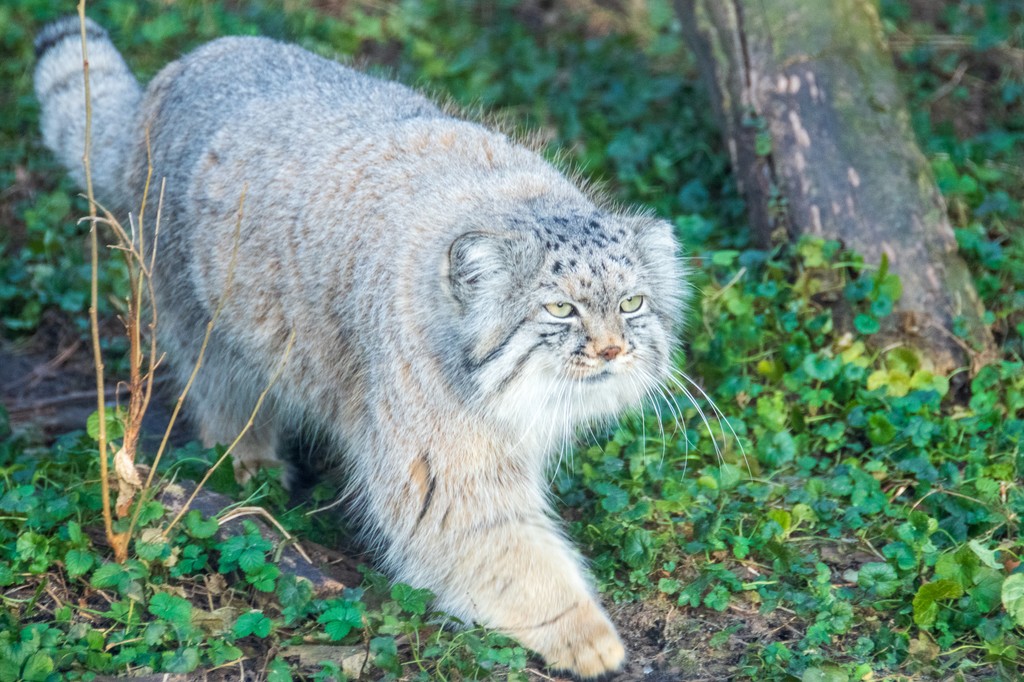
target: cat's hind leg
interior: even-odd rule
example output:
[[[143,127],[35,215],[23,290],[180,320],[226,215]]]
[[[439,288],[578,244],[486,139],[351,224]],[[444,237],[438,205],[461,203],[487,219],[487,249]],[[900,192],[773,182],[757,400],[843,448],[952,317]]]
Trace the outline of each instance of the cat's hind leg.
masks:
[[[289,471],[278,455],[280,437],[273,417],[257,412],[249,429],[245,429],[249,416],[241,417],[230,406],[206,403],[198,416],[200,440],[204,447],[213,447],[218,444],[226,447],[239,440],[232,451],[235,478],[241,485],[253,477],[259,469],[281,469],[283,482],[287,488],[289,481]]]

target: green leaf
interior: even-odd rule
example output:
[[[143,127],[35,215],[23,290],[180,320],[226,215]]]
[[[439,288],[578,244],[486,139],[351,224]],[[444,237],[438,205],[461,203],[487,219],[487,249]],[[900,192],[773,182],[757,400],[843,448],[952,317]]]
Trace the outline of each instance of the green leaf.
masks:
[[[1017,573],[1007,577],[1003,582],[1001,592],[1001,601],[1008,615],[1011,617],[1018,627],[1024,627],[1024,573]]]
[[[803,259],[805,265],[810,268],[816,268],[825,266],[828,262],[825,255],[825,241],[819,238],[813,237],[802,237],[799,241],[797,247],[797,251]]]
[[[844,295],[846,299],[852,302],[859,302],[867,298],[874,286],[872,280],[866,277],[862,277],[858,279],[852,280],[845,285],[844,290]]]
[[[858,314],[854,320],[854,326],[857,331],[862,334],[868,335],[877,333],[880,329],[880,324],[875,318],[865,314]]]
[[[719,649],[728,642],[731,637],[743,627],[743,623],[737,623],[721,630],[712,635],[709,640],[709,644],[712,648]]]
[[[149,528],[144,530],[140,537],[136,539],[134,544],[137,557],[144,561],[154,561],[162,557],[170,556],[170,544],[164,540],[161,531],[155,528]]]
[[[644,529],[633,529],[626,534],[622,551],[622,558],[626,563],[635,568],[646,566],[650,562],[653,557],[653,541],[650,532]]]
[[[391,596],[401,607],[405,612],[421,615],[425,614],[427,606],[434,596],[430,590],[413,588],[405,584],[397,583],[391,588]]]
[[[267,682],[292,682],[292,677],[290,669],[287,663],[280,658],[276,658],[268,664],[266,669],[267,675]]]
[[[401,675],[401,664],[398,654],[398,650],[397,643],[394,637],[386,636],[378,636],[370,640],[370,651],[374,656],[374,662],[376,666],[395,673]]]
[[[29,511],[38,504],[38,500],[35,495],[36,489],[31,485],[20,485],[6,492],[0,499],[0,510],[16,513]]]
[[[273,544],[261,536],[257,527],[250,521],[242,522],[246,532],[242,535],[231,536],[215,546],[221,551],[218,568],[219,572],[226,573],[237,567],[242,568],[245,572],[253,571],[266,562],[265,553],[273,549]]]
[[[730,490],[736,487],[744,479],[744,471],[739,467],[730,463],[725,462],[720,464],[716,472],[719,483],[722,490]]]
[[[914,621],[919,627],[928,628],[935,624],[939,611],[939,601],[959,598],[964,595],[963,589],[959,583],[953,580],[944,579],[923,584],[918,590],[913,600],[913,615]]]
[[[331,639],[335,641],[342,639],[355,628],[361,628],[363,624],[363,608],[361,603],[344,600],[340,600],[318,618],[318,623],[325,625],[325,630]]]
[[[732,539],[733,549],[733,553],[736,558],[743,559],[749,555],[751,546],[751,541],[747,538],[740,536],[733,536]]]
[[[811,523],[816,523],[818,519],[817,515],[809,505],[802,503],[798,503],[791,508],[794,528],[806,522]]]
[[[255,571],[263,566],[266,562],[265,552],[261,549],[257,547],[248,547],[241,552],[238,558],[238,566],[247,573]]]
[[[973,577],[980,564],[978,557],[964,547],[954,552],[947,552],[940,555],[936,561],[934,569],[935,578],[954,580],[963,587],[967,587],[973,584]]]
[[[805,356],[802,366],[803,371],[811,378],[815,380],[824,382],[833,379],[838,373],[842,363],[836,358],[826,356],[822,353],[816,353]]]
[[[713,253],[712,258],[712,263],[717,266],[727,267],[733,264],[738,256],[740,255],[740,252],[735,250],[721,250]]]
[[[772,431],[782,431],[784,428],[789,415],[789,411],[781,393],[775,393],[770,396],[762,396],[758,398],[756,405],[756,411],[762,423]]]
[[[162,592],[154,595],[150,601],[149,606],[150,613],[175,625],[181,627],[189,624],[191,620],[192,606],[190,602],[181,597],[167,593]]]
[[[106,436],[108,443],[112,440],[121,439],[124,435],[123,423],[127,415],[124,409],[111,407],[105,408]],[[99,437],[99,413],[95,410],[87,419],[86,427],[87,433],[94,441],[98,441]]]
[[[281,570],[274,564],[264,563],[255,570],[246,574],[246,581],[260,591],[265,592],[274,592],[276,585],[276,579],[280,576]]]
[[[243,652],[239,648],[227,643],[226,641],[217,639],[211,639],[209,645],[211,662],[216,666],[235,661],[243,656]]]
[[[44,682],[54,670],[54,663],[51,657],[42,651],[37,651],[28,658],[24,665],[22,677],[26,682]]]
[[[211,537],[216,533],[219,528],[218,522],[215,518],[204,519],[198,510],[190,510],[184,519],[184,524],[187,531],[192,537],[199,539],[203,539]]]
[[[949,380],[945,377],[941,375],[936,375],[932,372],[927,370],[918,370],[912,375],[909,382],[909,388],[916,390],[933,390],[941,396],[945,396],[949,390]]]
[[[119,584],[124,572],[121,566],[115,563],[108,563],[101,566],[94,572],[90,582],[92,586],[101,589],[113,587]]]
[[[138,525],[141,527],[149,524],[159,519],[165,514],[166,510],[163,504],[156,500],[150,500],[144,504],[139,514]]]
[[[239,616],[233,628],[234,635],[239,638],[252,635],[262,638],[267,637],[270,633],[272,624],[270,619],[265,616],[262,611],[254,610]]]
[[[170,630],[168,623],[161,621],[155,621],[148,624],[145,629],[143,635],[143,640],[151,647],[156,646]]]
[[[394,637],[384,636],[386,637],[376,637],[371,640],[370,645],[370,652],[377,654],[397,655],[398,652],[397,643]]]
[[[68,551],[65,556],[64,561],[69,577],[75,578],[85,574],[92,568],[94,561],[94,556],[90,551],[75,549]]]
[[[762,461],[771,466],[780,466],[794,461],[797,451],[797,445],[796,441],[788,430],[783,430],[773,435],[767,442],[763,441],[766,446],[763,451],[759,444],[758,456]]]
[[[290,625],[299,619],[304,617],[309,611],[312,598],[312,587],[310,581],[286,574],[277,581],[277,588],[276,592],[282,608],[282,614],[286,625]]]
[[[785,538],[789,534],[792,524],[792,517],[791,513],[785,510],[777,509],[768,510],[767,517],[771,520],[778,524],[781,530],[781,537]]]
[[[29,531],[26,531],[16,538],[16,550],[18,557],[23,560],[29,560],[45,558],[49,550],[49,541],[47,537],[43,535]]]
[[[602,508],[611,513],[616,513],[626,508],[629,503],[629,494],[619,486],[612,483],[603,481],[593,486],[594,491],[602,496],[601,503]]]
[[[667,578],[660,578],[658,588],[660,592],[670,595],[679,592],[682,586],[679,580]]]
[[[715,585],[705,597],[703,601],[704,605],[719,612],[723,612],[728,608],[730,600],[730,592],[724,585]]]
[[[155,45],[165,43],[170,39],[183,33],[187,29],[180,14],[162,13],[142,24],[140,31],[141,36],[150,44]]]
[[[874,413],[868,419],[867,435],[870,441],[876,445],[884,445],[890,443],[895,437],[897,431],[895,426],[890,422],[887,416],[881,413]]]
[[[1002,572],[982,566],[975,578],[976,583],[972,586],[967,588],[966,592],[970,596],[972,610],[981,614],[987,614],[994,610],[1000,604],[1001,596],[1001,588],[1004,581]]]
[[[184,546],[176,564],[171,569],[171,576],[178,577],[201,570],[207,566],[207,556],[198,545],[192,544]]]
[[[975,539],[970,541],[968,545],[981,562],[990,568],[998,570],[1002,570],[1004,566],[995,559],[995,550],[991,550],[983,546],[979,540]]]
[[[876,318],[882,318],[888,316],[893,310],[893,300],[883,293],[882,293],[871,303],[870,308],[871,314]]]
[[[890,597],[898,591],[901,585],[895,570],[888,563],[874,562],[865,564],[858,570],[857,581],[859,586],[870,590],[880,597]]]
[[[162,659],[162,667],[164,672],[179,673],[188,673],[193,671],[198,667],[200,660],[199,652],[195,647],[189,646],[170,652],[164,652],[161,657]]]

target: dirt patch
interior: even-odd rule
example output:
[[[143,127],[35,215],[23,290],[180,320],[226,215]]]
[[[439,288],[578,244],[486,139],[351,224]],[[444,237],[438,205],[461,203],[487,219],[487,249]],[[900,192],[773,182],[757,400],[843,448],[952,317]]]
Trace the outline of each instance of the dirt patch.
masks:
[[[46,314],[37,332],[30,338],[20,340],[16,343],[0,338],[0,401],[6,409],[15,428],[28,429],[48,441],[61,434],[84,427],[86,419],[96,408],[95,380],[93,366],[87,344],[66,320],[56,315]]]
[[[727,611],[720,613],[704,608],[680,608],[665,598],[656,598],[649,601],[620,605],[611,609],[611,615],[626,643],[630,658],[624,671],[608,679],[617,682],[662,682],[682,680],[693,682],[734,679],[739,673],[739,664],[749,649],[772,642],[798,639],[803,635],[794,627],[795,617],[778,611],[762,615],[754,606],[732,604]]]
[[[95,369],[93,363],[91,344],[67,318],[55,313],[46,313],[35,335],[15,342],[0,338],[0,403],[7,410],[13,429],[30,433],[33,440],[49,443],[63,434],[84,429],[88,418],[96,409]],[[177,397],[172,383],[158,377],[152,402],[143,423],[143,450],[158,443],[170,418],[171,410]],[[105,382],[108,402],[127,402],[127,396],[123,384],[124,377],[107,368]],[[195,438],[195,431],[186,416],[180,416],[172,433],[171,445],[180,446]],[[119,321],[112,319],[101,324],[101,338],[115,338],[124,332]]]

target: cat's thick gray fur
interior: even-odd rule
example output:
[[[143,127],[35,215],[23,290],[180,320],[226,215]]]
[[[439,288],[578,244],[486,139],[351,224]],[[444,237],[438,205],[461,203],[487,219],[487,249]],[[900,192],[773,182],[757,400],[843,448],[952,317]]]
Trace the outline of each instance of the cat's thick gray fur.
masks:
[[[581,424],[616,416],[651,395],[668,376],[685,283],[671,227],[661,220],[602,209],[542,157],[486,127],[451,116],[420,94],[269,39],[219,38],[167,66],[143,92],[100,26],[88,23],[94,126],[92,162],[97,199],[123,217],[140,204],[150,159],[156,188],[167,178],[155,280],[161,342],[181,380],[190,372],[211,314],[225,292],[238,212],[243,214],[234,282],[190,398],[206,442],[230,442],[240,430],[295,333],[288,364],[236,455],[242,470],[274,461],[279,443],[303,422],[315,424],[339,451],[368,535],[377,543],[383,565],[397,579],[434,590],[440,609],[508,632],[557,666],[587,677],[620,667],[625,651],[549,509],[547,480],[554,457]],[[41,32],[36,82],[45,142],[81,183],[84,116],[79,26],[71,17]]]

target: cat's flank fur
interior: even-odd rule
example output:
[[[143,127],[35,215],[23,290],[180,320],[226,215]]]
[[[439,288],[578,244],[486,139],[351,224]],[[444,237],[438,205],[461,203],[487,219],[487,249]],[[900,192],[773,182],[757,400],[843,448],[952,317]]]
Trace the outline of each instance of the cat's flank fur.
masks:
[[[218,39],[167,65],[143,92],[101,27],[89,21],[88,34],[93,95],[93,174],[97,199],[123,217],[139,205],[147,173],[146,130],[150,141],[154,179],[167,178],[155,282],[161,343],[181,378],[191,370],[210,314],[224,294],[241,198],[245,195],[234,283],[190,396],[205,442],[230,442],[239,433],[295,331],[288,364],[235,456],[243,468],[276,461],[278,446],[302,424],[314,423],[338,452],[367,535],[392,578],[432,590],[444,611],[506,632],[543,656],[549,665],[587,678],[618,669],[625,650],[550,508],[548,480],[553,461],[577,427],[639,405],[668,376],[685,281],[671,226],[660,219],[602,208],[540,156],[487,127],[450,116],[420,94],[269,39],[233,37]],[[40,53],[35,79],[45,142],[80,182],[85,117],[79,23],[72,17],[46,27],[36,41]]]

